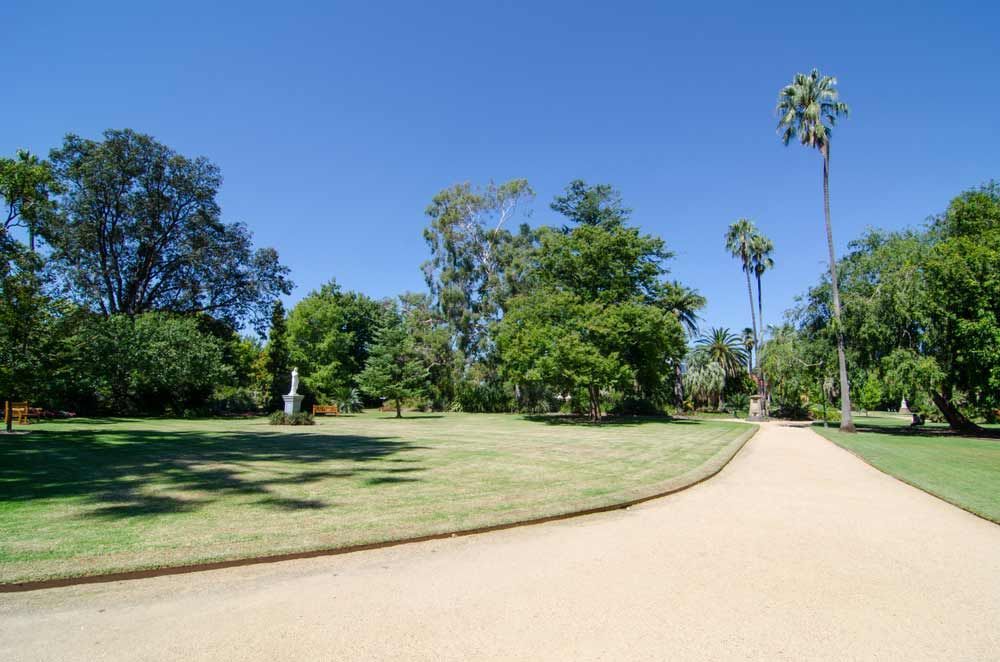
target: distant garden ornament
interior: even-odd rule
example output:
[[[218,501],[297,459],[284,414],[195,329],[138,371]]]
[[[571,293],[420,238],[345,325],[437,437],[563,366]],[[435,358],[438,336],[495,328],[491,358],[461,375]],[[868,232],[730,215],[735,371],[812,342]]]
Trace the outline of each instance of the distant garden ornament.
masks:
[[[911,414],[911,410],[909,409],[907,401],[906,401],[905,397],[901,400],[900,410],[899,410],[901,414]]]
[[[300,410],[302,401],[304,396],[297,393],[299,382],[299,374],[296,366],[292,371],[291,376],[291,388],[289,394],[281,396],[284,402],[284,412],[287,416],[297,414]]]

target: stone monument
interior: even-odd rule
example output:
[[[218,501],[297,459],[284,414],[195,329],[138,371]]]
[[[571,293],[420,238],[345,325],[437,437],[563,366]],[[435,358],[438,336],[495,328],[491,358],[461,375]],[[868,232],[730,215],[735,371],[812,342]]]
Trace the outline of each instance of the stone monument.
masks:
[[[752,395],[749,399],[749,405],[748,420],[753,421],[762,421],[766,419],[763,412],[762,402],[763,398],[759,395]]]
[[[905,396],[901,402],[899,413],[903,414],[908,415],[912,413],[908,406]]]
[[[287,415],[292,415],[299,412],[304,396],[297,393],[297,389],[299,384],[299,374],[296,366],[291,373],[291,388],[289,394],[282,396],[284,403],[284,413]]]

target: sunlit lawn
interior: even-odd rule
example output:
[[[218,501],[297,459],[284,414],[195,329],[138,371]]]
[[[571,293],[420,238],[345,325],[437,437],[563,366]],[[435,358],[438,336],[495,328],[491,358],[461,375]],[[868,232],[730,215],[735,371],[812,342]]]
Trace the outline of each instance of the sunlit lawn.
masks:
[[[910,429],[907,417],[873,412],[871,416],[856,415],[855,423],[859,433],[853,435],[843,434],[834,427],[826,429],[817,424],[813,429],[840,445],[859,454],[877,468],[986,518],[1000,523],[1000,435],[993,438],[962,437],[949,433],[946,425],[929,423],[924,427]],[[1000,432],[997,426],[986,426],[991,435]]]
[[[368,414],[320,419],[315,427],[272,427],[263,419],[225,420],[71,420],[31,425],[29,434],[0,437],[0,582],[91,574],[347,546],[506,523],[616,503],[683,485],[732,453],[750,426],[727,422],[647,420],[593,425],[507,415],[413,414],[399,421],[386,414]]]

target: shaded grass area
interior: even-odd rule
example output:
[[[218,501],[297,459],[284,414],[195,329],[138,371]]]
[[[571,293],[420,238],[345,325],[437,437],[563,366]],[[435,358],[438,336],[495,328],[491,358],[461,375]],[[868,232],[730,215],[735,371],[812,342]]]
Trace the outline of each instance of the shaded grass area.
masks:
[[[841,433],[835,426],[825,429],[820,425],[814,425],[814,430],[839,445],[858,454],[875,467],[908,483],[992,521],[1000,523],[1000,439],[992,437],[997,431],[994,425],[987,432],[991,437],[966,437],[951,433],[945,425],[930,424],[914,428],[909,427],[907,418],[885,414],[874,414],[870,416],[856,415],[855,422],[858,432],[853,435]]]
[[[475,414],[417,415],[398,420],[385,413],[319,419],[313,428],[272,427],[263,419],[197,421],[117,419],[59,421],[32,425],[30,434],[0,437],[0,583],[151,568],[363,544],[524,520],[617,503],[670,488],[729,450],[750,427],[739,423],[631,419],[595,426],[563,420]]]

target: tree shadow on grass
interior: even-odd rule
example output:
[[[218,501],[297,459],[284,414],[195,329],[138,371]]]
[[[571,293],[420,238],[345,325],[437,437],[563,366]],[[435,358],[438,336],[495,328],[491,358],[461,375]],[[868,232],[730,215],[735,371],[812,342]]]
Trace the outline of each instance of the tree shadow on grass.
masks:
[[[893,436],[901,436],[919,438],[936,438],[1000,440],[1000,430],[985,428],[981,432],[971,433],[958,432],[944,425],[937,425],[911,426],[901,421],[901,425],[881,424],[871,424],[855,418],[856,431],[860,433],[869,433]],[[831,423],[829,428],[839,430],[839,424]],[[822,427],[822,421],[812,423],[813,427]]]
[[[596,428],[607,427],[611,428],[618,427],[626,427],[651,424],[689,425],[700,425],[701,421],[689,419],[679,419],[666,416],[619,416],[607,417],[596,423],[583,416],[567,414],[539,414],[537,415],[524,415],[523,419],[530,422],[556,426],[575,426]]]
[[[0,444],[0,503],[52,499],[81,499],[93,508],[86,509],[86,515],[99,518],[122,518],[191,512],[216,501],[239,496],[258,497],[253,503],[288,510],[327,508],[320,500],[285,498],[275,492],[275,488],[359,475],[360,471],[385,473],[384,479],[369,479],[369,485],[418,480],[394,475],[422,471],[423,467],[380,466],[383,461],[402,459],[394,456],[429,448],[390,437],[316,433],[143,430],[106,428],[90,429],[76,425],[71,429],[33,431],[31,435],[4,438]],[[334,467],[322,467],[329,462],[339,463]]]

